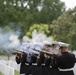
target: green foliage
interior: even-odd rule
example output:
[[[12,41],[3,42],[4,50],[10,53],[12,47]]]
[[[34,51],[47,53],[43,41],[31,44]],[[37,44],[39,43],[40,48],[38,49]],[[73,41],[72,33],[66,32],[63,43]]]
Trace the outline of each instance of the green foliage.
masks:
[[[3,55],[1,56],[6,55],[8,55],[4,52],[0,52],[0,56]]]
[[[71,48],[74,49],[76,49],[75,46],[76,48],[76,42],[75,44],[76,38],[76,19],[75,21],[76,15],[76,8],[72,10],[69,10],[59,17],[57,20],[53,21],[51,25],[50,24],[50,28],[54,31],[52,31],[52,34],[56,40],[65,42],[71,44]]]
[[[40,18],[41,18],[41,22],[44,23],[44,22],[50,24],[53,20],[58,18],[58,16],[60,16],[64,11],[65,10],[64,3],[59,0],[44,0],[43,3],[43,7],[41,11]]]
[[[39,23],[47,24],[49,25],[50,23],[64,12],[65,7],[64,3],[59,0],[25,0],[27,1],[23,0],[0,0],[0,27],[4,27],[7,26],[11,27],[10,23],[13,23],[13,27],[15,28],[19,27],[20,24],[21,30],[21,36],[23,36],[29,29],[31,25],[36,24],[41,24]]]
[[[46,34],[49,34],[50,32],[48,29],[48,25],[46,24],[33,24],[35,25],[31,26],[29,30],[26,34],[27,36],[31,38],[32,36],[32,32],[35,30],[38,32],[42,31],[43,32]]]
[[[8,32],[15,32],[8,26],[6,26],[4,27],[2,32],[5,32],[3,33]]]

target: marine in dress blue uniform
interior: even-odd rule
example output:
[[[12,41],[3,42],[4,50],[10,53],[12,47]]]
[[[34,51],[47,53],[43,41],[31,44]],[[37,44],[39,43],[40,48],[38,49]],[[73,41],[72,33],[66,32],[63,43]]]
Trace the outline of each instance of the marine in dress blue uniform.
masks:
[[[50,67],[51,57],[45,54],[44,54],[41,52],[38,58],[38,62],[37,63],[38,67],[40,67],[40,73],[41,71],[40,75],[50,75]],[[49,42],[45,42],[44,49],[45,51],[49,51],[51,46],[51,43]]]
[[[25,62],[26,62],[26,54],[25,53],[22,53],[22,55],[21,54],[18,54],[16,55],[16,59],[15,59],[17,63],[17,64],[20,64],[20,75],[25,75],[25,68],[26,68]],[[20,64],[21,63],[21,64]]]
[[[59,66],[55,65],[55,61],[57,57],[61,55],[61,51],[60,53],[59,48],[60,47],[58,43],[58,42],[53,41],[52,43],[52,47],[51,45],[52,49],[49,51],[55,55],[56,56],[51,57],[51,62],[50,67],[51,65],[50,71],[50,75],[58,75],[59,71],[58,67]]]
[[[57,58],[56,63],[59,68],[59,75],[74,75],[73,69],[72,68],[74,67],[76,60],[75,56],[72,52],[68,52],[68,45],[64,43],[59,44],[62,46],[60,48],[62,55]]]

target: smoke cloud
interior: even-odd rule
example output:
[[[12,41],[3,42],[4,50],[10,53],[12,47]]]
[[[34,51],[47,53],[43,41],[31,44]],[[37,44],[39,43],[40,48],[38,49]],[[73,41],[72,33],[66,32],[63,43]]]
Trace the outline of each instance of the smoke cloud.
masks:
[[[8,51],[6,52],[13,50],[17,50],[15,49],[20,50],[21,48],[21,46],[26,44],[27,43],[33,43],[31,44],[39,43],[43,43],[45,41],[49,41],[50,42],[54,40],[52,38],[48,38],[43,32],[37,32],[36,30],[32,32],[32,39],[28,38],[27,36],[23,36],[22,41],[19,40],[19,34],[18,36],[19,32],[20,31],[15,32],[13,31],[7,32],[3,32],[3,30],[4,29],[0,28],[0,51]],[[18,34],[17,35],[17,33],[18,33]]]
[[[0,50],[10,50],[18,47],[20,43],[19,39],[17,38],[19,37],[16,32],[11,31],[9,32],[4,32],[2,28],[0,28]]]

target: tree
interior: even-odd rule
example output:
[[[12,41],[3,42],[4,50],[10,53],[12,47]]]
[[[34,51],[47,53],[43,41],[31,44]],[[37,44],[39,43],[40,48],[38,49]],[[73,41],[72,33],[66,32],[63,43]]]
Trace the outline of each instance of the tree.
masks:
[[[50,23],[64,12],[65,8],[65,7],[64,3],[59,0],[0,0],[0,25],[1,27],[5,27],[6,25],[11,26],[10,24],[12,23],[15,29],[16,28],[20,25],[21,29],[21,37],[25,34],[26,34],[30,27],[31,26],[34,24],[42,24],[40,23],[45,24],[47,24],[49,26]]]
[[[44,22],[50,24],[55,18],[56,20],[58,16],[59,16],[65,11],[65,7],[64,3],[59,0],[44,0],[43,3],[42,10],[41,11],[40,18],[43,18],[41,20],[42,24]]]
[[[48,25],[46,24],[33,24],[35,25],[31,26],[29,30],[26,34],[27,36],[31,38],[32,37],[32,33],[35,29],[37,32],[41,32],[40,31],[45,33],[43,34],[49,34],[50,31],[48,29]]]
[[[76,33],[75,35],[76,31],[76,19],[75,21],[76,17],[76,8],[72,10],[70,9],[62,15],[60,17],[59,16],[57,20],[54,20],[50,26],[50,27],[52,30],[52,34],[57,41],[60,41],[65,42],[70,44],[72,45],[70,45],[72,49],[76,49],[75,46],[76,48],[76,42],[75,44],[76,38],[75,40],[76,36]]]

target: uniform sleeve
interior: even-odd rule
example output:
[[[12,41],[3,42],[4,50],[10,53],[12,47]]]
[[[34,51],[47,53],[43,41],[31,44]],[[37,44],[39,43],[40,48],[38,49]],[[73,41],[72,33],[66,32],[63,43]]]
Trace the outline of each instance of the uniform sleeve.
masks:
[[[45,65],[45,66],[49,66],[51,62],[51,57],[47,58],[49,57],[45,57],[44,61]]]
[[[43,62],[44,64],[44,54],[42,53],[40,53],[40,55],[38,59],[37,60],[37,66],[40,67]]]
[[[34,55],[30,58],[32,58],[32,63],[36,63],[37,59],[37,56]]]
[[[75,59],[75,64],[76,62],[76,57]]]
[[[55,67],[59,67],[59,65],[61,61],[60,59],[62,58],[58,57],[54,59],[56,60],[53,62],[55,62],[54,65]]]
[[[75,64],[76,62],[76,54],[75,56]]]
[[[20,64],[21,57],[18,55],[16,55],[15,59],[17,64]]]
[[[22,56],[21,61],[21,65],[25,65],[26,59],[27,54],[26,56],[25,52]]]

